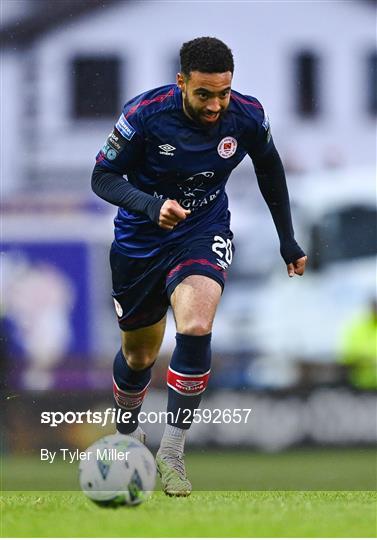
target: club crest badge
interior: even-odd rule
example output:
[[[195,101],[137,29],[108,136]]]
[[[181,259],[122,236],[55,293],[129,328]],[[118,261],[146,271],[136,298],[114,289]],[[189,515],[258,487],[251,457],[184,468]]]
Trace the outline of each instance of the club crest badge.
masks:
[[[227,159],[231,157],[235,154],[237,147],[237,140],[232,137],[228,136],[228,137],[223,138],[220,142],[217,148],[218,153],[223,159]]]

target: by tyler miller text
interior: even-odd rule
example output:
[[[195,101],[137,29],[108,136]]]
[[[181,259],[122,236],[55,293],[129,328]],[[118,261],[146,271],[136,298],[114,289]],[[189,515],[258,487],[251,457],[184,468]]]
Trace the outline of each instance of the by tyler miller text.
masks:
[[[40,451],[40,459],[50,464],[54,463],[55,459],[62,459],[63,461],[67,461],[72,464],[77,461],[96,459],[102,461],[127,461],[130,453],[129,451],[122,451],[115,448],[97,448],[96,450],[80,451],[79,449],[71,450],[66,448],[62,448],[57,451],[53,451],[43,448]]]

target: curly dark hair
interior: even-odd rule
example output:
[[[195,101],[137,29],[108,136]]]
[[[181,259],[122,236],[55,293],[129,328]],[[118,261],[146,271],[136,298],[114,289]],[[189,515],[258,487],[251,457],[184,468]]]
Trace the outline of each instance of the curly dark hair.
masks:
[[[219,39],[212,37],[200,37],[187,42],[182,45],[180,52],[181,72],[188,78],[192,71],[199,71],[203,73],[224,73],[228,71],[233,73],[234,69],[234,62],[232,52],[228,46]]]

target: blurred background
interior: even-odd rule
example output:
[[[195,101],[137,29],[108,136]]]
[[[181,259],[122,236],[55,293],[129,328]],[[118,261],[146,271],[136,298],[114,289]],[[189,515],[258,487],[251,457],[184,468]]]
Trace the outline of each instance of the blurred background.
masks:
[[[105,432],[94,426],[68,426],[53,429],[39,424],[41,410],[102,409],[112,405],[111,382],[113,356],[119,348],[119,334],[112,302],[108,254],[116,209],[91,193],[90,179],[95,157],[128,99],[150,88],[174,82],[179,66],[179,48],[183,42],[202,35],[216,36],[230,45],[235,57],[234,89],[259,98],[269,115],[275,142],[285,166],[290,191],[296,238],[310,257],[306,277],[288,280],[271,218],[258,190],[251,160],[245,159],[227,183],[236,253],[213,332],[213,372],[202,408],[252,408],[248,425],[194,425],[188,443],[199,448],[253,449],[258,452],[283,452],[293,448],[368,448],[376,443],[377,331],[376,258],[376,137],[377,87],[376,2],[366,0],[285,2],[98,0],[1,0],[1,185],[2,189],[1,308],[1,363],[3,451],[12,456],[37,454],[40,447],[87,446]],[[144,410],[165,410],[165,375],[176,333],[171,317]],[[146,425],[151,446],[157,446],[164,426]]]

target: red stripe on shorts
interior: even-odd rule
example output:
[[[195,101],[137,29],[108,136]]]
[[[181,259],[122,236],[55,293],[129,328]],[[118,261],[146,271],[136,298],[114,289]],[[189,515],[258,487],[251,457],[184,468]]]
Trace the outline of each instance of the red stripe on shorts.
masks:
[[[190,266],[194,264],[199,264],[203,266],[209,266],[214,269],[218,271],[222,271],[224,270],[217,265],[212,263],[206,259],[188,259],[188,260],[184,262],[179,264],[175,267],[168,273],[167,278],[171,277],[177,272],[183,268],[187,266]]]

